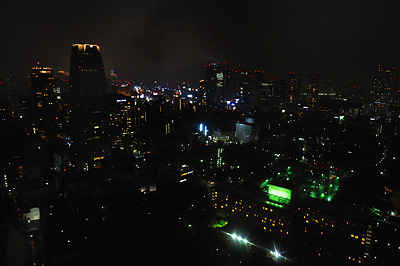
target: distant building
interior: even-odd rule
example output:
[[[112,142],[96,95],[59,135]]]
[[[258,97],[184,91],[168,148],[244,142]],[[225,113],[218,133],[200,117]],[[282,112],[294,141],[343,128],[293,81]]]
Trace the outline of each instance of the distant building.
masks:
[[[300,74],[293,72],[289,72],[288,77],[287,97],[288,101],[291,103],[298,101],[300,95],[301,83],[301,74]]]
[[[106,130],[107,120],[105,109],[105,100],[106,86],[106,80],[102,58],[99,46],[94,44],[73,44],[72,49],[70,69],[71,118],[72,141],[75,148],[89,163],[90,168],[100,166],[100,162],[109,151],[109,142],[107,141]]]
[[[375,71],[373,78],[373,90],[377,97],[382,98],[380,99],[384,101],[386,100],[388,101],[393,98],[393,97],[397,92],[397,84],[395,75],[394,71],[396,70],[393,68],[384,68],[379,65],[377,69]]]
[[[40,65],[38,61],[36,66],[32,68],[30,80],[31,88],[34,100],[33,119],[33,133],[38,135],[45,140],[54,140],[58,132],[57,127],[57,100],[54,79],[52,68]]]
[[[109,120],[108,131],[110,135],[111,146],[113,149],[117,149],[129,151],[133,151],[133,141],[134,133],[133,129],[134,123],[132,122],[133,116],[132,103],[132,99],[123,95],[110,95],[109,112]]]
[[[249,118],[245,117],[243,123],[238,122],[237,124],[236,122],[236,130],[235,128],[236,140],[241,144],[243,144],[253,142],[258,140],[258,134],[257,129],[254,124],[254,118]]]
[[[205,67],[205,78],[204,85],[206,93],[207,101],[208,104],[222,104],[226,102],[227,84],[230,78],[230,70],[225,63],[223,64],[215,63],[211,63]]]
[[[320,89],[321,84],[320,79],[320,74],[318,73],[313,73],[308,75],[306,92],[307,94],[307,100],[311,103],[315,103],[317,100],[318,93]]]

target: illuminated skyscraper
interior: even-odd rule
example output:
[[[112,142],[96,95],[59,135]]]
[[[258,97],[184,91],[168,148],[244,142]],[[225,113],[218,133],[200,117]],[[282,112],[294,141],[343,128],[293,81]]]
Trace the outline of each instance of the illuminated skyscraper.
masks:
[[[395,69],[393,68],[386,68],[388,69],[383,68],[379,65],[373,76],[373,88],[375,93],[380,99],[381,100],[387,100],[389,101],[395,94],[397,90],[396,78],[394,73]]]
[[[104,96],[106,92],[106,80],[102,58],[99,46],[94,44],[73,44],[72,49],[70,69],[71,117],[72,141],[76,149],[90,165],[97,167],[100,159],[107,153],[108,149],[106,138],[105,127],[107,118],[104,106]]]
[[[99,96],[106,94],[106,82],[104,68],[99,46],[91,44],[73,44],[72,51],[70,69],[70,88],[72,96],[80,96],[81,101],[75,101],[75,104],[81,104],[84,100],[86,105],[96,101]]]
[[[226,102],[226,92],[228,83],[230,79],[230,68],[227,67],[226,63],[222,64],[216,63],[211,63],[208,65],[206,65],[205,74],[206,74],[205,79],[205,88],[207,100],[208,103],[216,104],[220,104]]]
[[[310,102],[311,103],[315,103],[317,99],[318,93],[320,89],[320,77],[319,73],[308,74],[307,87],[307,97]]]
[[[133,137],[134,135],[132,121],[132,103],[131,98],[121,95],[110,95],[109,100],[113,101],[109,105],[110,110],[109,113],[109,131],[111,143],[111,147],[114,149],[118,149],[123,150],[132,151],[133,145]]]
[[[288,76],[288,80],[287,97],[289,102],[292,103],[297,101],[299,97],[300,93],[301,79],[301,75],[294,72],[289,72]]]
[[[52,68],[45,66],[40,65],[38,61],[36,66],[32,68],[31,76],[30,81],[32,92],[34,100],[34,111],[32,115],[34,125],[33,126],[33,130],[34,134],[38,134],[43,139],[53,139],[56,137],[57,103],[55,87],[54,81],[54,77],[52,72]]]

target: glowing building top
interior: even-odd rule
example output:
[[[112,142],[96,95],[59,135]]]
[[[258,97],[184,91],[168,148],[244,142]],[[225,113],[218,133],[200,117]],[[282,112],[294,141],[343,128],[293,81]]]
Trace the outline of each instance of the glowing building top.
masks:
[[[91,51],[98,51],[96,52],[100,53],[100,47],[96,44],[73,44],[73,51],[76,51],[80,53],[83,53]]]

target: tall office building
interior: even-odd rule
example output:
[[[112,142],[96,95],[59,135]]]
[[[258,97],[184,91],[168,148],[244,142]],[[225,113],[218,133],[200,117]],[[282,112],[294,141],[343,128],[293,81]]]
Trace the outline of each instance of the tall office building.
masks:
[[[57,125],[56,120],[58,119],[57,114],[57,101],[54,81],[54,77],[52,72],[52,68],[40,65],[38,61],[36,66],[32,68],[30,82],[32,92],[34,100],[34,107],[32,115],[33,121],[33,132],[38,135],[44,140],[53,140],[56,138],[57,130]]]
[[[379,65],[377,69],[375,71],[373,78],[373,87],[375,95],[379,97],[382,100],[387,100],[389,101],[395,94],[397,90],[397,84],[395,75],[394,71],[396,70],[393,68],[384,68]]]
[[[205,74],[206,74],[205,79],[205,89],[206,93],[207,103],[216,104],[224,104],[227,99],[227,90],[229,81],[231,77],[231,69],[224,62],[223,64],[217,63],[211,63],[208,65],[206,65]]]
[[[109,106],[109,130],[111,145],[112,148],[115,149],[125,150],[129,152],[133,150],[133,138],[134,136],[132,118],[132,99],[123,95],[117,95],[110,95],[109,100],[110,101]]]
[[[288,77],[287,97],[289,102],[292,103],[296,102],[299,98],[300,93],[301,81],[301,75],[297,73],[293,72],[289,72]]]
[[[72,49],[70,69],[70,84],[71,106],[71,125],[73,145],[78,152],[89,165],[95,167],[99,166],[99,162],[109,150],[105,127],[107,123],[107,119],[104,104],[104,96],[107,88],[104,68],[99,46],[94,44],[73,44]]]
[[[308,74],[307,87],[307,98],[310,103],[315,103],[317,100],[318,93],[320,89],[321,84],[320,81],[320,77],[319,73]]]
[[[239,99],[242,104],[249,104],[251,101],[251,84],[250,86],[251,81],[250,72],[246,67],[245,65],[239,65],[235,70],[233,73],[233,92],[235,92],[235,96]]]

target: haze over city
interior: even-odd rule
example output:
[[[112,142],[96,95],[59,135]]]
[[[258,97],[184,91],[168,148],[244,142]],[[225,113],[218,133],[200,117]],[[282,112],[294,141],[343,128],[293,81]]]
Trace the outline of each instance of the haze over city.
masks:
[[[106,69],[118,68],[121,78],[148,82],[156,79],[168,82],[178,82],[183,80],[198,81],[203,73],[203,66],[209,62],[228,61],[237,64],[251,65],[255,68],[275,73],[280,77],[285,77],[288,72],[293,71],[302,73],[321,72],[324,78],[355,78],[359,76],[371,75],[376,65],[397,65],[399,40],[398,36],[400,21],[397,11],[400,7],[400,2],[393,0],[376,1],[372,0],[336,1],[297,1],[293,0],[271,1],[157,1],[116,1],[105,3],[94,1],[59,1],[52,3],[45,1],[28,2],[10,1],[2,4],[1,31],[5,39],[0,45],[2,63],[0,73],[15,72],[22,76],[30,75],[25,65],[33,65],[37,60],[58,70],[69,71],[69,54],[72,43],[81,42],[101,44]]]

